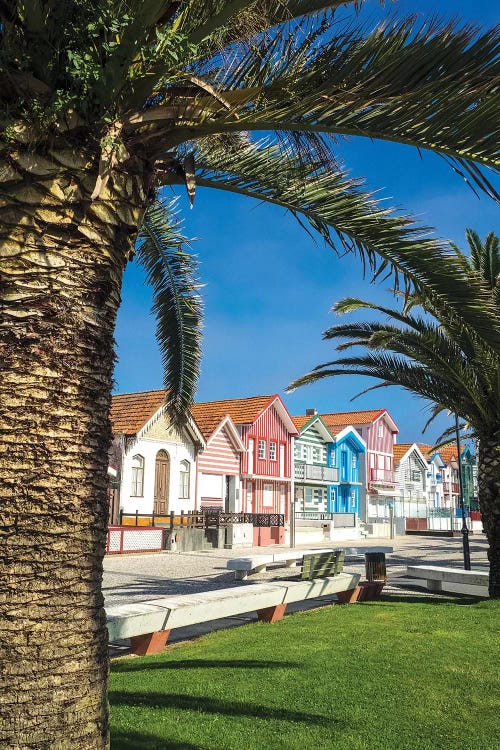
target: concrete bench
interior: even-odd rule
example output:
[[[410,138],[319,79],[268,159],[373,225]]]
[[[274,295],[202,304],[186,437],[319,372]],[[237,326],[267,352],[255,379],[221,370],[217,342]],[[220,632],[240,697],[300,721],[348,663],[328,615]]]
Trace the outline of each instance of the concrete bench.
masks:
[[[249,556],[229,559],[226,566],[228,570],[234,570],[236,580],[247,580],[248,576],[260,572],[266,571],[268,566],[283,563],[288,567],[293,567],[302,562],[304,555],[335,552],[340,551],[340,548],[320,548],[302,550],[292,549],[271,554]],[[346,555],[364,555],[372,553],[386,554],[393,552],[393,547],[381,547],[358,546],[354,547],[348,547],[344,549]]]
[[[488,587],[489,573],[485,571],[471,571],[445,567],[416,565],[418,566],[407,566],[407,572],[408,576],[425,579],[429,590],[438,592],[441,591],[465,594],[484,597],[488,597]]]
[[[337,594],[342,602],[356,601],[360,576],[355,574],[342,573],[334,576],[310,581],[274,582],[247,585],[240,588],[228,588],[194,594],[166,597],[145,602],[114,607],[107,611],[107,623],[110,642],[130,638],[133,653],[142,655],[156,653],[163,649],[168,639],[170,630],[256,611],[260,621],[275,622],[283,618],[287,604]]]

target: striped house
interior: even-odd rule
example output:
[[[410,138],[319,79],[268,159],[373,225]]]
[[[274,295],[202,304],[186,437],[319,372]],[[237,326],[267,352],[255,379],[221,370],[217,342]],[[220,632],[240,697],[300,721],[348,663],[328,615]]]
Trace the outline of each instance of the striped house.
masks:
[[[362,485],[360,516],[364,521],[375,521],[388,517],[389,509],[397,495],[397,490],[393,459],[393,448],[398,431],[398,427],[390,415],[387,409],[329,413],[321,415],[325,423],[332,431],[351,426],[357,431],[366,444],[365,460],[361,466],[359,474]]]
[[[296,511],[313,511],[335,513],[354,513],[359,517],[360,513],[362,481],[361,470],[367,445],[353,426],[327,427],[321,416],[312,409],[308,409],[305,416],[293,417],[294,423],[301,433],[295,441],[295,485]]]
[[[214,423],[229,416],[237,428],[245,450],[240,455],[240,474],[241,480],[240,505],[242,511],[252,513],[282,513],[287,520],[289,515],[290,491],[292,472],[292,438],[298,434],[290,415],[278,394],[200,403],[194,405],[194,414],[209,413]],[[223,475],[222,466],[220,473],[212,463],[212,471]]]
[[[209,507],[221,509],[227,512],[241,512],[240,466],[241,457],[245,449],[237,428],[230,416],[226,414],[221,420],[218,408],[210,403],[194,404],[191,411],[194,420],[205,440],[206,446],[198,455],[196,465],[196,508],[201,509]]]

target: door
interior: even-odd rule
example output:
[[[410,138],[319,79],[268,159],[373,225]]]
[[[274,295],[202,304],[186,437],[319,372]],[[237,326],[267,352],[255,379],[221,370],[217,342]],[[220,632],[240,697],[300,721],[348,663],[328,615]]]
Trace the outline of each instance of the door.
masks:
[[[170,459],[168,453],[161,449],[156,455],[155,468],[154,504],[154,515],[164,515],[168,513],[169,509],[169,491],[170,469]]]
[[[285,445],[281,444],[280,443],[279,450],[279,469],[280,475],[279,473],[280,478],[285,476]]]

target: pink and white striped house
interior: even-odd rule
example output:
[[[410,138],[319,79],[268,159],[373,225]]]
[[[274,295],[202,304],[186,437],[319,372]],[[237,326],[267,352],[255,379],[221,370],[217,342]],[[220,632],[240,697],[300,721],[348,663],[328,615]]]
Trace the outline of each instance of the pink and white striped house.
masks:
[[[272,395],[199,403],[194,405],[192,413],[197,424],[202,432],[201,419],[211,420],[214,425],[229,416],[237,428],[245,451],[240,453],[240,466],[239,470],[241,479],[239,503],[236,495],[234,501],[235,510],[240,510],[251,513],[280,513],[289,519],[290,491],[292,472],[292,438],[298,433],[289,413],[279,395]],[[208,464],[204,464],[203,453],[200,459],[200,473],[208,473]],[[213,473],[223,474],[222,465],[219,472],[215,458],[211,465]],[[203,504],[209,505],[208,500]]]
[[[241,457],[245,450],[237,428],[229,415],[224,416],[221,421],[215,410],[210,409],[211,404],[194,404],[191,410],[194,421],[206,441],[205,449],[197,456],[196,495],[196,508],[218,508],[227,512],[241,512],[240,487],[240,469]]]

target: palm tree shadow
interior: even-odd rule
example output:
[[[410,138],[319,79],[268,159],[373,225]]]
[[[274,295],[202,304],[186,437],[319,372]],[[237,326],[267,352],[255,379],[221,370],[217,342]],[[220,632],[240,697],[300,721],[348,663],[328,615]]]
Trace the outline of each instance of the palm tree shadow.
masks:
[[[134,708],[175,709],[231,716],[239,716],[271,720],[304,723],[310,725],[330,727],[334,724],[340,724],[339,720],[333,717],[288,709],[233,701],[233,702],[197,695],[173,694],[152,692],[146,693],[111,691],[109,697],[111,705],[129,706]]]
[[[248,669],[291,668],[295,669],[299,667],[298,663],[292,662],[249,660],[209,660],[205,659],[183,660],[169,660],[169,658],[157,659],[153,662],[138,662],[134,659],[129,659],[119,662],[112,663],[112,671],[120,673],[148,671],[153,670],[189,669],[208,668],[241,668]]]
[[[195,745],[191,743],[177,740],[168,740],[163,737],[157,736],[143,732],[133,731],[129,729],[125,730],[115,729],[111,729],[111,750],[216,750],[200,745]]]

